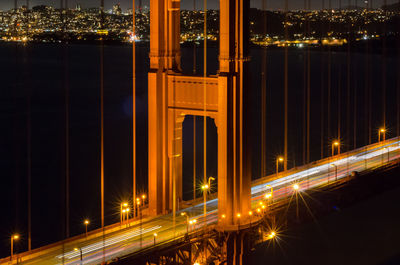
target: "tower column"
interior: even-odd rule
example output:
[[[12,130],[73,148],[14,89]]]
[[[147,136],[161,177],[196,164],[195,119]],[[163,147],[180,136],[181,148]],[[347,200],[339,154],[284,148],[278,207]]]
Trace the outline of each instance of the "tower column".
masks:
[[[249,0],[220,0],[220,73],[218,79],[218,112],[219,118],[218,137],[219,146],[218,155],[218,194],[219,224],[227,228],[236,225],[240,222],[245,222],[250,209],[251,195],[251,134],[250,94],[251,90],[248,75],[248,22]],[[241,215],[239,221],[237,217],[237,213]]]

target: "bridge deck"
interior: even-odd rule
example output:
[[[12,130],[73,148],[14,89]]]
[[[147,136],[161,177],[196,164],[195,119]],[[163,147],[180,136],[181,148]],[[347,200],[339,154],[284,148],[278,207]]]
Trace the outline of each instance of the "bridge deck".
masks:
[[[141,221],[135,220],[121,228],[118,223],[105,228],[104,235],[102,230],[92,231],[87,239],[82,235],[31,251],[18,254],[19,264],[80,264],[80,251],[73,250],[77,248],[82,250],[82,264],[97,264],[102,262],[103,258],[108,261],[139,251],[154,245],[154,233],[157,233],[156,244],[163,244],[186,234],[186,218],[178,214],[175,227],[172,221],[172,214],[150,218],[146,218]],[[278,175],[273,175],[254,181],[252,187],[252,206],[255,210],[260,200],[264,200],[265,193],[270,191],[268,185],[273,186],[273,202],[278,203],[285,200],[292,195],[294,191],[292,185],[296,183],[299,187],[299,191],[304,191],[308,189],[313,189],[332,184],[336,181],[341,181],[354,171],[359,172],[384,165],[392,161],[400,158],[400,137],[361,148],[336,156],[317,161],[307,165],[289,170]],[[192,232],[204,228],[205,222],[202,214],[203,208],[203,203],[198,203],[185,209],[189,214],[191,219],[197,219],[196,226],[189,227]],[[212,199],[207,202],[207,225],[217,223],[218,214],[217,209],[218,199]],[[9,264],[9,257],[0,260],[0,264]],[[13,265],[17,263],[15,256]]]

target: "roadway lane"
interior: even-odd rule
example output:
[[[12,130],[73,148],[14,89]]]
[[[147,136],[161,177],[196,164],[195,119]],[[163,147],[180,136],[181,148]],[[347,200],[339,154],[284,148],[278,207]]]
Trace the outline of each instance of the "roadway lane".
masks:
[[[156,244],[161,244],[185,235],[187,229],[185,216],[181,216],[179,211],[176,218],[176,225],[174,226],[171,214],[152,218],[143,219],[142,226],[137,220],[128,227],[111,233],[84,240],[84,237],[43,251],[35,257],[26,256],[20,264],[100,264],[103,260],[103,256],[106,261],[114,259],[153,245],[154,241],[154,233],[157,233]],[[276,175],[268,176],[260,180],[254,181],[252,188],[252,207],[256,213],[256,209],[260,207],[260,201],[266,203],[272,203],[271,199],[266,200],[264,196],[271,191],[269,187],[273,188],[273,203],[283,203],[291,198],[295,193],[313,189],[317,189],[347,177],[353,171],[362,171],[380,166],[390,161],[400,158],[400,146],[399,137],[380,144],[375,144],[337,156],[319,161]],[[203,202],[183,210],[189,214],[191,220],[197,219],[197,223],[190,227],[191,231],[204,227]],[[218,199],[207,201],[207,224],[216,224],[218,217],[217,207]],[[297,191],[293,188],[295,184],[299,186]],[[82,262],[80,259],[82,250]]]

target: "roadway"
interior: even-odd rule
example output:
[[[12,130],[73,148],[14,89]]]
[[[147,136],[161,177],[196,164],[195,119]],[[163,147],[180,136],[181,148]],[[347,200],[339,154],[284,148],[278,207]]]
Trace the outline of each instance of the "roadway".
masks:
[[[180,215],[181,211],[187,212],[191,220],[197,220],[196,224],[189,227],[190,231],[201,229],[206,224],[215,224],[218,218],[217,199],[207,201],[207,216],[205,221],[203,214],[203,202],[177,212],[175,226],[171,214],[150,218],[145,218],[141,221],[136,221],[103,233],[99,232],[92,234],[87,238],[83,235],[63,242],[54,244],[50,247],[45,247],[38,251],[26,252],[19,255],[19,264],[100,264],[103,260],[109,261],[126,255],[147,247],[164,243],[185,235],[187,230],[186,217]],[[303,192],[317,189],[344,179],[353,171],[361,172],[368,169],[375,168],[400,158],[400,138],[394,138],[381,143],[374,144],[332,157],[318,161],[275,175],[268,176],[254,181],[251,189],[252,197],[252,207],[255,216],[261,202],[265,204],[289,201],[296,192]],[[271,192],[273,187],[272,198],[265,200],[265,195]],[[1,259],[0,264],[12,264],[6,259]],[[13,264],[17,263],[15,254]]]

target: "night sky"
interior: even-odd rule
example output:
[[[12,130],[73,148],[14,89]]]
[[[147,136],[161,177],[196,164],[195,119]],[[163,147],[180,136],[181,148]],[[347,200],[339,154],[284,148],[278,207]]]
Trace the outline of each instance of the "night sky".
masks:
[[[90,7],[94,7],[99,5],[100,0],[69,0],[69,5],[72,9],[79,2],[83,8]],[[132,0],[105,0],[105,5],[106,9],[111,8],[115,4],[119,2],[123,10],[130,8],[132,4]],[[60,4],[60,0],[30,0],[30,5],[33,6],[42,4],[47,5],[58,7]],[[267,0],[268,8],[273,9],[283,9],[284,0],[277,1],[275,0]],[[299,9],[304,7],[304,0],[289,0],[289,9]],[[14,4],[14,0],[0,0],[0,9],[4,10],[8,10],[12,8]],[[193,6],[193,0],[181,0],[181,9],[191,9]],[[323,0],[311,0],[312,9],[318,9],[322,7]],[[213,9],[217,9],[219,5],[219,0],[208,0],[208,8]],[[252,7],[261,7],[262,0],[250,0]],[[373,0],[374,7],[378,7],[383,4],[383,0]],[[339,0],[331,0],[332,6],[334,8],[339,6]],[[351,0],[352,6],[356,2],[360,5],[364,5],[363,0]],[[203,0],[196,0],[197,7],[203,6]],[[25,4],[27,0],[19,0],[18,3],[19,6]],[[346,6],[348,4],[348,0],[341,0],[343,6]],[[142,0],[143,5],[149,5],[149,0]],[[397,0],[387,0],[387,3],[389,4],[399,1]],[[327,8],[329,0],[325,0],[325,5]],[[136,0],[137,5],[140,0]]]

